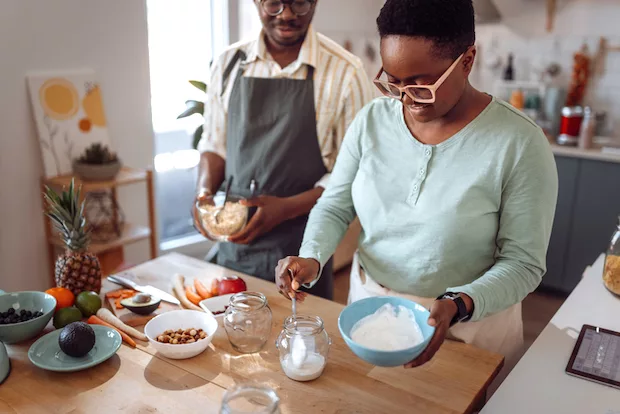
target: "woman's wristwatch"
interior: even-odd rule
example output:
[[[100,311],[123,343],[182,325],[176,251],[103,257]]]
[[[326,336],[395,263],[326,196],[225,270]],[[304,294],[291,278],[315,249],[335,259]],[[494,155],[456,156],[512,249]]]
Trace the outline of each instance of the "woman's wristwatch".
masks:
[[[456,325],[454,324],[467,321],[472,318],[473,309],[471,313],[467,311],[466,305],[464,301],[461,297],[459,293],[447,292],[437,297],[437,300],[447,299],[452,301],[456,304],[457,308],[457,313],[451,321],[450,326]]]

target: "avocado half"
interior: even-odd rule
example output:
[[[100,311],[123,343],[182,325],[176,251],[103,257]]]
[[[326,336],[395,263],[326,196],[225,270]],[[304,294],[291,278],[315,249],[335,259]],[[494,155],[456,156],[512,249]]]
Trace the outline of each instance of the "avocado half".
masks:
[[[131,311],[137,314],[144,315],[148,315],[154,312],[159,306],[162,300],[145,293],[139,293],[135,295],[135,296],[121,300],[121,305]]]

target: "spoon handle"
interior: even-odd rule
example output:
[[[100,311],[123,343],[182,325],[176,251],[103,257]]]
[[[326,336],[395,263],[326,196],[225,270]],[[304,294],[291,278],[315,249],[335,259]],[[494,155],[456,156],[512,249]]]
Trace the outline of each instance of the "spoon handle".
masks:
[[[296,297],[294,294],[292,298],[291,297],[292,305],[292,313],[293,319],[296,319]],[[291,282],[294,278],[294,275],[292,270],[290,269],[288,269],[289,273],[291,277]]]

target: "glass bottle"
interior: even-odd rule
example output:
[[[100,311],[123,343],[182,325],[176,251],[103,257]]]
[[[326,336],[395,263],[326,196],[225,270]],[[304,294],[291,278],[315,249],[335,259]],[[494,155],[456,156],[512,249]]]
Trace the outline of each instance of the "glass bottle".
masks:
[[[258,352],[268,340],[271,331],[272,319],[272,313],[268,305],[267,299],[262,293],[254,292],[241,292],[234,295],[230,298],[229,305],[225,312],[224,319],[224,325],[229,340],[234,348],[241,353],[249,353]]]
[[[331,344],[331,340],[324,328],[322,319],[316,316],[297,315],[297,317],[289,316],[284,322],[283,328],[276,342],[276,346],[279,352],[281,366],[285,374],[290,378],[297,381],[310,381],[319,377],[322,373],[327,362],[328,352]]]
[[[219,414],[280,414],[279,408],[280,400],[274,390],[266,386],[254,384],[240,384],[233,387],[226,392],[223,398]]]
[[[612,237],[608,250],[607,249],[603,276],[604,285],[607,289],[616,295],[620,295],[620,216],[619,216],[616,230]]]

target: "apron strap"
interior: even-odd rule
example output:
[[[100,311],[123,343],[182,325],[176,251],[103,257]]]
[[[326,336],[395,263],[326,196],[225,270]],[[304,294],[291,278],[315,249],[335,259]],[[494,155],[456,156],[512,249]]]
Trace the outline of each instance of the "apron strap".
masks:
[[[306,80],[313,80],[314,71],[314,67],[310,65],[307,65],[307,71]]]
[[[241,49],[237,49],[236,53],[234,55],[229,63],[225,69],[223,73],[222,82],[221,95],[222,97],[226,89],[229,77],[236,64],[240,60],[245,60],[247,56]]]

